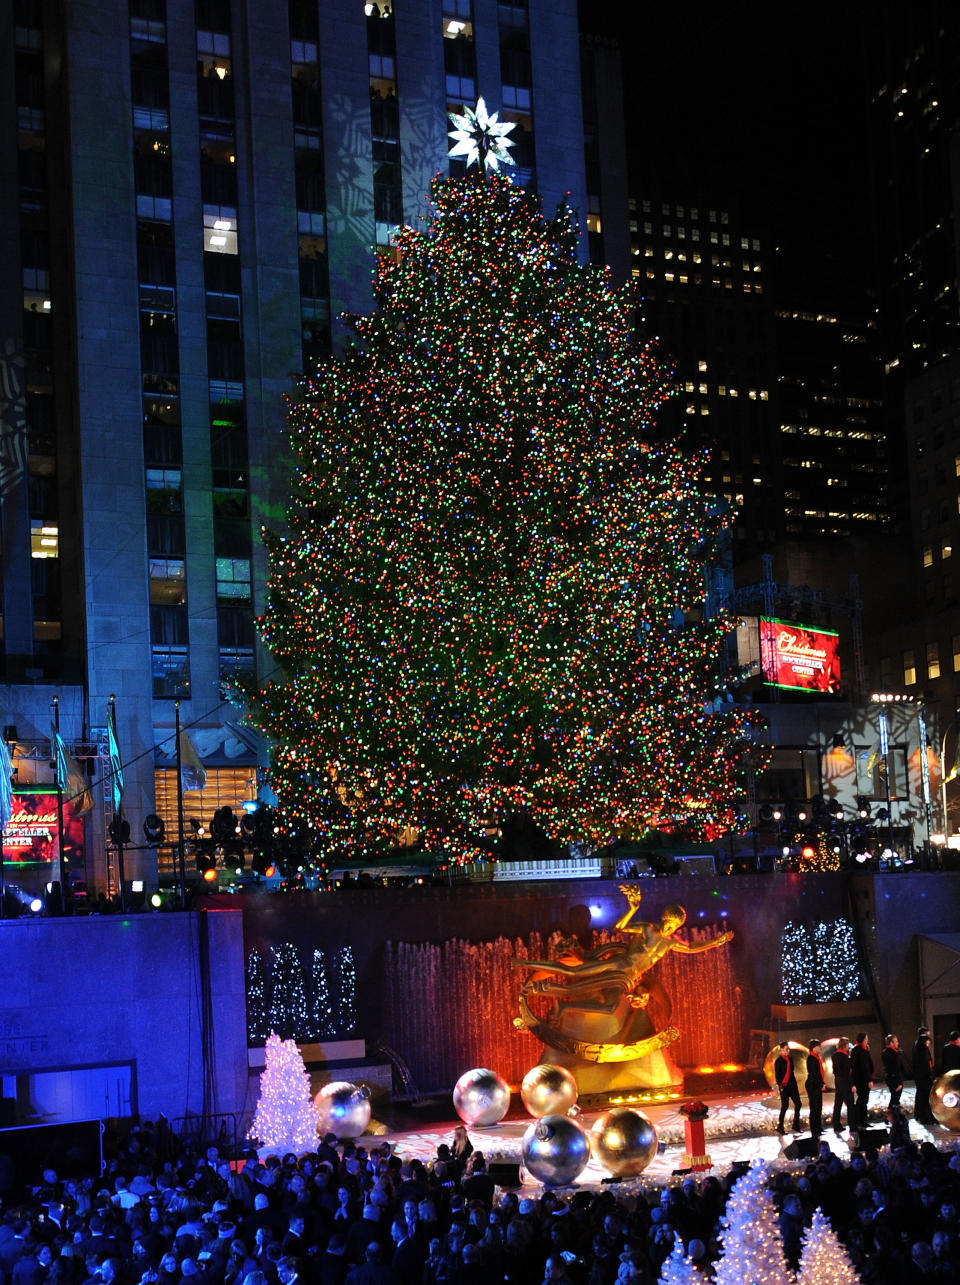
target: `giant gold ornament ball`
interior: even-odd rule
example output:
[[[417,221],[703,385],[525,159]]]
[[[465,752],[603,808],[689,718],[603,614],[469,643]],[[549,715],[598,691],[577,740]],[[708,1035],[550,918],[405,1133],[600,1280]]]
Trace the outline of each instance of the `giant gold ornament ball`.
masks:
[[[607,1110],[597,1118],[590,1130],[591,1152],[601,1166],[614,1177],[629,1177],[639,1175],[658,1153],[658,1136],[650,1119],[640,1110],[625,1107]]]
[[[482,1127],[493,1125],[503,1119],[509,1108],[511,1097],[509,1086],[499,1074],[487,1068],[473,1068],[460,1076],[453,1089],[453,1105],[460,1119],[469,1126]]]
[[[321,1135],[332,1131],[339,1138],[354,1138],[362,1135],[370,1122],[371,1108],[368,1088],[347,1082],[338,1081],[323,1086],[314,1098],[314,1104],[318,1109],[318,1130]]]
[[[789,1055],[793,1064],[799,1092],[804,1093],[806,1081],[806,1059],[809,1049],[805,1045],[789,1040]],[[778,1090],[774,1073],[774,1066],[779,1053],[779,1046],[775,1045],[766,1056],[763,1066],[763,1073],[771,1089]]]
[[[565,1115],[547,1115],[531,1123],[523,1135],[521,1147],[524,1166],[531,1175],[546,1186],[563,1186],[573,1182],[586,1166],[590,1157],[590,1139],[581,1126]]]
[[[526,1073],[521,1084],[521,1098],[526,1109],[531,1116],[538,1118],[548,1115],[564,1115],[577,1103],[578,1087],[574,1076],[565,1068],[551,1064],[539,1064]]]
[[[929,1103],[932,1113],[940,1125],[954,1132],[960,1132],[960,1070],[952,1070],[937,1078],[929,1094]]]

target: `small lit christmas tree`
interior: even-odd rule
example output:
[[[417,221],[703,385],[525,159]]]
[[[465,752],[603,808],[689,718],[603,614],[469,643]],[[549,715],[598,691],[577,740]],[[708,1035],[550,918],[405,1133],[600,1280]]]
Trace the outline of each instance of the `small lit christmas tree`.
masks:
[[[860,1278],[851,1263],[846,1250],[835,1233],[821,1208],[817,1207],[813,1213],[811,1225],[805,1232],[796,1285],[859,1285]]]
[[[663,1264],[659,1280],[664,1285],[701,1285],[702,1277],[692,1259],[686,1254],[680,1237],[675,1234],[673,1250]]]
[[[315,1148],[317,1138],[318,1112],[312,1101],[309,1077],[295,1040],[283,1040],[275,1033],[271,1033],[266,1044],[266,1064],[260,1079],[260,1095],[254,1119],[248,1137],[257,1141],[261,1150],[283,1155],[289,1152],[299,1156]]]
[[[785,1257],[772,1196],[766,1186],[768,1171],[764,1161],[755,1161],[733,1189],[720,1225],[720,1235],[723,1246],[723,1256],[717,1265],[715,1278],[717,1285],[764,1285],[768,1282],[780,1285],[793,1278]]]

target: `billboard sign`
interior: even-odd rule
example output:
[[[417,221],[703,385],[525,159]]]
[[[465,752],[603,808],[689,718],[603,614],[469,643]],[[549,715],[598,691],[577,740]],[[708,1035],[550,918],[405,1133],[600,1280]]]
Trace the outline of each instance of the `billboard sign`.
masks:
[[[11,820],[3,834],[3,854],[5,863],[15,865],[52,863],[58,860],[57,793],[48,786],[22,787],[13,791]],[[64,800],[63,809],[64,853],[66,860],[81,859],[83,854],[83,818],[75,813],[79,800]]]
[[[765,684],[793,690],[801,690],[821,694],[834,694],[840,691],[839,636],[836,632],[812,628],[799,624],[760,617],[760,634],[761,658]]]

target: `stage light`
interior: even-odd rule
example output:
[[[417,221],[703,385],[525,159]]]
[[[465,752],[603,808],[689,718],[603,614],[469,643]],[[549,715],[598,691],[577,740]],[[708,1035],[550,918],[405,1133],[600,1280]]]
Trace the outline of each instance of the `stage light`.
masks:
[[[157,891],[151,895],[150,902],[151,906],[155,909],[159,909],[163,904],[163,898]]]
[[[812,860],[816,854],[815,849],[809,845],[804,845],[801,850],[801,857],[806,860]]]
[[[213,866],[206,868],[202,871],[202,878],[208,883],[216,881],[217,877],[217,872],[216,867],[214,864]]]
[[[35,914],[39,914],[42,910],[44,904],[42,899],[35,897],[30,901],[29,906],[30,911]]]

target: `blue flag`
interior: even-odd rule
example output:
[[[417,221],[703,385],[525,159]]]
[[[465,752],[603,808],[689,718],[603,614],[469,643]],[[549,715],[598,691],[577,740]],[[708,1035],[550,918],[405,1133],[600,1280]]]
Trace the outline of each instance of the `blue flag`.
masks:
[[[117,740],[116,729],[115,707],[112,702],[108,706],[107,716],[108,745],[112,782],[112,790],[113,812],[120,813],[124,786],[122,765]]]
[[[76,761],[67,750],[59,732],[52,725],[51,730],[51,741],[55,750],[56,767],[58,788],[68,801],[75,801],[77,815],[82,815],[94,808],[94,801],[85,776]]]

